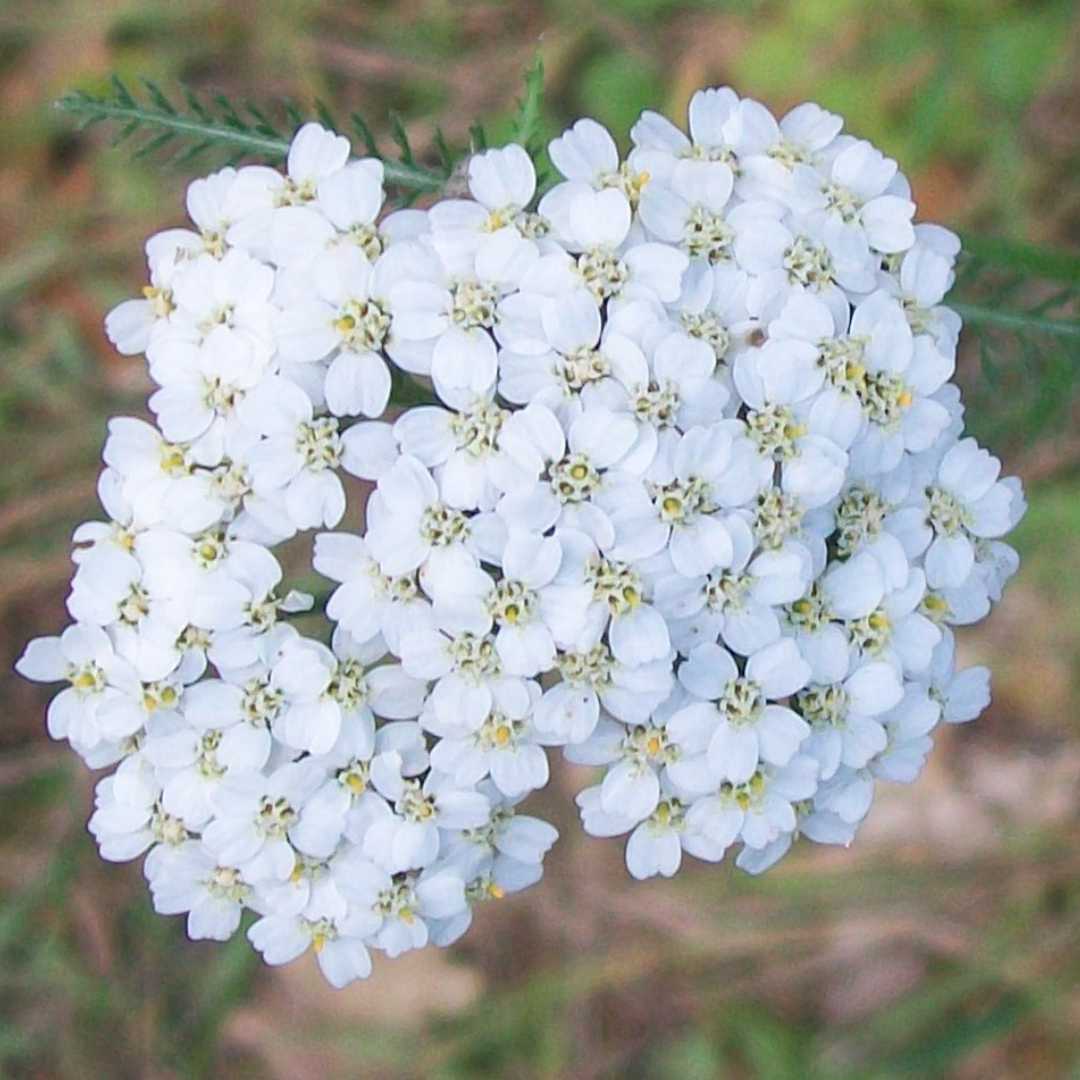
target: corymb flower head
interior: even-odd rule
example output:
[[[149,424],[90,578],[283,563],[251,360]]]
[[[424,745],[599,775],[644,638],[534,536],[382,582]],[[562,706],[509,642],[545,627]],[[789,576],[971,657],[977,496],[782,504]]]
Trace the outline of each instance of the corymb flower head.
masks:
[[[988,701],[988,672],[956,669],[953,627],[983,618],[1018,562],[1003,539],[1025,510],[1020,485],[963,431],[953,373],[959,320],[942,302],[960,244],[948,230],[919,223],[899,167],[820,108],[804,104],[781,119],[726,88],[693,95],[687,134],[653,112],[634,124],[629,159],[596,121],[582,119],[549,147],[561,179],[539,192],[533,162],[519,145],[486,151],[468,161],[469,197],[386,214],[381,162],[350,159],[346,140],[312,123],[297,132],[284,174],[263,165],[224,170],[190,187],[191,229],[166,231],[147,244],[149,285],[105,320],[117,349],[147,356],[157,427],[125,418],[111,424],[100,491],[108,520],[79,527],[69,608],[73,622],[60,636],[32,641],[16,667],[28,679],[67,683],[48,709],[48,730],[105,775],[90,826],[105,859],[142,858],[157,910],[186,916],[191,937],[229,938],[253,910],[248,938],[270,964],[313,949],[333,985],[369,974],[371,954],[452,942],[469,927],[473,904],[535,884],[556,831],[522,807],[548,781],[554,749],[597,772],[576,798],[587,833],[627,837],[626,864],[634,878],[677,873],[685,855],[763,872],[799,838],[847,844],[870,807],[876,779],[915,779],[939,722],[970,721]],[[315,539],[314,568],[327,579],[327,633],[311,641],[289,622],[313,600],[286,587],[271,548],[303,529],[335,529],[347,509],[342,470],[370,482],[363,535],[324,530]],[[384,419],[393,386],[408,383],[428,400]]]

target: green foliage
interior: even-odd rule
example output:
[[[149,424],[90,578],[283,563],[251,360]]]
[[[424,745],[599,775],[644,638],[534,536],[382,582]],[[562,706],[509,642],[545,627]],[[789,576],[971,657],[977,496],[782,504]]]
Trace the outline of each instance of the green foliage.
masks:
[[[136,157],[143,156],[181,137],[189,141],[178,154],[178,163],[209,149],[216,144],[226,145],[233,160],[245,154],[255,154],[274,161],[284,158],[288,149],[288,138],[267,119],[262,110],[250,103],[242,107],[247,114],[245,119],[224,95],[213,95],[213,105],[207,106],[189,88],[182,88],[183,105],[177,106],[149,79],[141,79],[145,100],[138,100],[119,76],[113,73],[110,80],[111,95],[99,97],[77,90],[71,90],[58,99],[56,107],[79,116],[88,125],[107,120],[120,124],[116,137],[117,144],[139,133],[144,139],[134,152]]]
[[[530,67],[525,74],[525,92],[517,102],[517,112],[513,120],[512,133],[513,141],[523,146],[535,161],[543,149],[540,142],[541,130],[540,108],[543,91],[543,61],[541,53],[537,52]]]
[[[136,157],[144,156],[180,140],[183,144],[174,160],[179,164],[216,147],[227,162],[249,156],[276,163],[287,156],[291,134],[307,119],[293,103],[285,102],[279,108],[288,126],[275,123],[264,109],[249,102],[235,105],[222,93],[213,93],[209,105],[187,86],[180,89],[182,101],[179,105],[149,79],[141,78],[143,94],[138,98],[119,76],[111,76],[111,95],[97,96],[78,90],[67,91],[56,103],[59,108],[77,116],[84,125],[109,121],[119,125],[116,143],[137,137]],[[392,114],[390,131],[399,153],[395,159],[382,155],[366,121],[357,113],[351,113],[348,124],[341,124],[323,102],[316,105],[317,118],[335,131],[356,137],[370,155],[383,160],[387,185],[398,189],[407,200],[420,194],[444,189],[454,164],[447,151],[437,168],[416,163],[409,139],[400,117]],[[445,143],[439,138],[438,145],[445,152]]]
[[[1002,449],[1012,449],[1062,426],[1068,419],[1080,388],[1080,255],[1045,249],[1041,246],[967,235],[955,295],[949,302],[966,322],[966,341],[972,344],[979,360],[976,372],[964,372],[969,424],[974,432]]]
[[[580,81],[582,95],[594,104],[595,115],[613,131],[619,139],[624,138],[631,125],[643,109],[654,108],[661,99],[662,88],[651,62],[648,58],[626,52],[613,50],[601,53],[587,65],[581,74]]]

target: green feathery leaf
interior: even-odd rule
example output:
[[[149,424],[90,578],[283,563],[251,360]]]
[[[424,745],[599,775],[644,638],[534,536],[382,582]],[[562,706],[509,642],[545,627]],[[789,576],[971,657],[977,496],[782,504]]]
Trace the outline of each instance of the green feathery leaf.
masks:
[[[964,238],[964,253],[959,264],[956,296],[947,302],[965,322],[965,341],[974,346],[977,362],[973,370],[959,370],[967,399],[975,405],[967,416],[977,435],[1012,450],[1066,422],[1080,394],[1080,255],[994,238],[972,236]]]
[[[162,113],[170,115],[177,115],[177,110],[165,96],[158,86],[146,77],[140,77],[140,81],[148,93],[153,103]]]
[[[525,94],[517,100],[517,112],[512,125],[513,140],[523,146],[535,161],[540,151],[540,108],[543,90],[544,67],[541,53],[537,50],[532,63],[525,76]]]
[[[410,142],[401,116],[395,111],[390,113],[390,135],[399,148],[401,161],[408,166],[414,164]]]
[[[57,100],[56,107],[76,115],[82,125],[111,121],[120,125],[118,141],[123,141],[148,128],[151,137],[164,134],[167,141],[184,138],[213,145],[220,144],[233,159],[249,154],[278,161],[287,154],[289,142],[285,134],[243,122],[229,101],[219,94],[212,95],[216,111],[203,104],[190,89],[185,88],[183,92],[185,110],[178,109],[153,83],[147,87],[147,101],[137,101],[120,78],[114,74],[111,79],[112,94],[98,97],[79,90],[68,91]]]
[[[435,125],[433,140],[435,148],[442,166],[449,174],[456,165],[455,157],[450,150],[440,125]]]
[[[321,99],[315,98],[314,105],[316,118],[327,128],[333,128],[335,120],[332,112],[327,104]]]
[[[474,122],[470,127],[470,144],[472,152],[477,153],[485,151],[488,147],[488,142],[485,130],[482,124],[478,122]]]
[[[293,131],[308,119],[293,102],[282,103],[281,110],[288,122],[287,130],[274,123],[266,111],[247,101],[237,106],[221,92],[211,92],[209,104],[186,85],[179,88],[179,104],[148,79],[140,79],[144,94],[138,98],[116,74],[110,76],[110,93],[99,96],[71,89],[57,100],[57,107],[76,116],[81,127],[107,121],[119,126],[115,141],[136,140],[135,156],[143,156],[174,142],[179,144],[176,160],[185,161],[214,148],[229,163],[248,156],[276,163],[286,158]],[[439,146],[440,168],[417,164],[403,124],[397,116],[391,117],[391,134],[401,153],[397,159],[383,156],[367,123],[355,112],[349,119],[366,152],[383,161],[386,184],[399,189],[407,199],[443,189],[452,170],[444,143]],[[316,118],[335,131],[344,131],[323,102],[315,103]]]
[[[370,129],[359,113],[353,112],[350,116],[350,118],[354,131],[364,145],[369,156],[378,156],[378,150],[377,143]]]

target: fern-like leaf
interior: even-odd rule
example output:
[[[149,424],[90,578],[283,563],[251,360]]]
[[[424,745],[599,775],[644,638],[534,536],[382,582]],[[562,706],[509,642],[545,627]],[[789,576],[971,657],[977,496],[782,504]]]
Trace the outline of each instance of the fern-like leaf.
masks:
[[[175,139],[221,147],[230,160],[251,155],[278,161],[287,154],[289,142],[287,134],[274,130],[272,126],[244,122],[231,103],[220,94],[213,95],[213,107],[206,105],[189,87],[182,90],[183,106],[176,106],[158,86],[148,80],[142,80],[146,98],[138,100],[122,80],[114,74],[110,80],[111,94],[95,96],[79,90],[68,91],[57,100],[57,107],[78,117],[81,126],[109,121],[119,125],[118,143],[141,135],[140,147],[146,149],[146,140],[157,139],[160,146]]]
[[[471,148],[474,153],[482,152],[488,149],[488,142],[486,132],[482,124],[478,122],[474,122],[470,127],[470,144]]]
[[[542,56],[539,51],[535,55],[532,63],[525,76],[525,93],[517,102],[517,110],[512,127],[513,140],[523,146],[535,162],[540,152],[540,110],[543,88],[543,65]]]
[[[965,251],[958,268],[957,291],[948,302],[965,320],[965,341],[974,346],[977,361],[974,370],[960,370],[966,396],[974,406],[967,414],[972,430],[1003,448],[1015,450],[1025,443],[1063,425],[1080,397],[1080,255],[1047,250],[1035,245],[974,236],[964,238]]]
[[[292,132],[309,118],[292,102],[284,102],[279,109],[289,124],[284,130],[261,108],[250,102],[235,104],[221,92],[210,93],[208,102],[188,87],[180,86],[178,103],[152,81],[141,78],[142,94],[135,93],[114,73],[108,94],[97,96],[78,90],[70,90],[57,100],[57,107],[74,115],[81,126],[107,122],[117,125],[115,143],[134,141],[136,157],[176,144],[176,161],[185,161],[213,149],[229,164],[249,156],[275,163],[287,157]],[[350,118],[351,127],[367,154],[383,161],[386,185],[399,190],[406,202],[425,192],[441,192],[454,168],[444,142],[438,145],[441,166],[431,167],[417,163],[401,119],[391,116],[391,134],[400,151],[396,158],[383,156],[367,122],[354,112]],[[337,132],[349,131],[339,124],[323,102],[315,105],[315,118]]]
[[[364,145],[369,156],[378,156],[378,150],[377,143],[372,132],[367,124],[359,113],[353,112],[350,116],[351,121],[354,132]]]

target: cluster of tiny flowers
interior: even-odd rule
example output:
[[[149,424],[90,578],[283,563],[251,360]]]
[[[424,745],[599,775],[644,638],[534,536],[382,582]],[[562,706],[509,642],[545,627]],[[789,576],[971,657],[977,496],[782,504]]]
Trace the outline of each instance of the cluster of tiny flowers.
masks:
[[[960,319],[943,304],[960,244],[948,230],[919,224],[897,163],[842,131],[840,118],[807,103],[778,121],[760,104],[719,88],[693,96],[687,135],[654,112],[637,120],[626,160],[600,124],[582,119],[548,147],[562,180],[538,199],[531,158],[516,144],[474,156],[466,166],[470,197],[385,214],[381,163],[351,159],[348,141],[311,123],[297,132],[284,175],[267,167],[228,168],[189,187],[190,228],[163,232],[148,241],[149,286],[109,314],[106,331],[121,353],[147,356],[156,426],[130,417],[110,423],[99,490],[108,520],[79,526],[67,630],[31,643],[17,667],[28,679],[69,682],[48,708],[48,728],[95,768],[116,767],[99,782],[90,827],[106,860],[142,857],[157,911],[186,914],[191,937],[228,939],[251,909],[250,941],[273,964],[311,949],[335,986],[369,974],[372,948],[390,954],[459,937],[475,903],[535,884],[556,830],[517,806],[549,781],[548,747],[597,772],[576,800],[590,835],[626,837],[625,862],[634,877],[675,874],[684,854],[762,872],[799,837],[846,845],[869,809],[876,779],[914,780],[939,722],[970,721],[989,701],[985,668],[955,669],[953,627],[982,619],[1017,563],[1002,538],[1024,512],[1020,485],[963,431],[953,372]],[[286,616],[309,609],[313,598],[284,588],[274,545],[314,528],[314,569],[330,581],[328,645],[299,633]],[[363,536],[335,530],[346,508],[341,470],[370,483]],[[393,378],[429,388],[431,402],[385,419]]]

